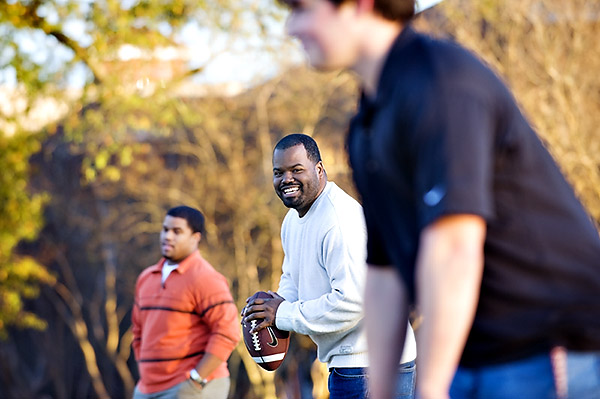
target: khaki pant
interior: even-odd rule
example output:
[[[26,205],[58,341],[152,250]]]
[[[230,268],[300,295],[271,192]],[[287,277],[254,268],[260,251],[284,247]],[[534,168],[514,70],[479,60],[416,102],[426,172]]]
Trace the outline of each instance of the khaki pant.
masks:
[[[188,379],[166,390],[149,394],[145,394],[139,391],[136,386],[134,393],[133,399],[227,399],[229,393],[230,383],[229,377],[225,377],[209,381],[206,385],[202,388],[192,380]]]

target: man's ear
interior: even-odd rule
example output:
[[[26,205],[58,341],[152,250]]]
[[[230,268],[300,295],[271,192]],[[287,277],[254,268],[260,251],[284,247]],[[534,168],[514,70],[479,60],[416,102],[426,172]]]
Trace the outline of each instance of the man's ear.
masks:
[[[195,232],[194,234],[193,232],[193,236],[195,236],[195,239],[196,237],[199,244],[202,238],[202,234],[199,232]]]
[[[374,0],[356,0],[357,6],[357,11],[360,13],[368,13],[373,11],[374,7]]]
[[[320,177],[324,176],[325,172],[325,169],[322,161],[318,161],[315,167],[317,171],[318,176]]]

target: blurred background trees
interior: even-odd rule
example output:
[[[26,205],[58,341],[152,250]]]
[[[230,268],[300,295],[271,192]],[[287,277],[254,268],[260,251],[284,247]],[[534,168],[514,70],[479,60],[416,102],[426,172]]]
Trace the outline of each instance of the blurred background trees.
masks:
[[[598,133],[600,105],[600,73],[600,43],[596,39],[600,33],[600,1],[573,0],[567,3],[554,0],[529,1],[451,1],[444,4],[445,18],[444,23],[437,26],[429,25],[438,32],[449,32],[460,42],[465,44],[486,60],[508,83],[513,90],[526,115],[546,142],[595,220],[600,222],[600,139]]]
[[[43,330],[45,322],[31,312],[24,310],[22,299],[35,297],[38,293],[38,282],[51,283],[53,278],[44,267],[29,257],[18,256],[13,250],[21,240],[34,239],[37,235],[43,222],[41,215],[47,196],[40,194],[30,195],[26,190],[30,171],[29,158],[32,153],[39,150],[39,138],[34,136],[19,135],[11,138],[0,136],[0,170],[4,171],[0,176],[0,265],[0,338],[6,338],[8,325],[13,325],[23,328],[29,327]]]
[[[0,342],[0,398],[129,398],[138,375],[130,350],[130,315],[135,279],[141,270],[159,259],[158,232],[166,210],[181,203],[197,207],[207,215],[207,233],[200,247],[205,257],[228,277],[239,309],[254,291],[277,288],[282,257],[278,231],[286,210],[275,195],[271,183],[271,150],[277,140],[290,132],[310,133],[319,143],[330,178],[354,193],[344,151],[345,130],[356,103],[356,83],[348,73],[313,73],[296,62],[299,58],[280,34],[285,11],[266,1],[179,0],[161,1],[0,1],[0,330],[7,338]],[[447,0],[415,21],[419,29],[454,38],[480,54],[510,85],[528,117],[533,121],[596,221],[600,221],[600,139],[595,132],[600,122],[600,22],[599,2],[546,0],[500,1]],[[315,359],[314,345],[305,337],[294,335],[292,354],[277,373],[264,372],[251,361],[242,343],[231,357],[232,398],[292,398],[327,397],[325,369]],[[255,79],[242,84],[207,85],[216,68],[247,74],[254,68]]]

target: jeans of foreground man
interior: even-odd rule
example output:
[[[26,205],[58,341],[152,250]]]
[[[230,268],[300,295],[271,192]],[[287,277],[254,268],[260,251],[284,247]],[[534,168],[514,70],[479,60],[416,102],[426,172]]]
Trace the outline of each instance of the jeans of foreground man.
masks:
[[[538,355],[518,361],[474,369],[459,368],[454,378],[449,396],[453,399],[510,399],[514,398],[533,399],[600,399],[600,353],[580,353],[572,351],[563,351],[558,353]]]

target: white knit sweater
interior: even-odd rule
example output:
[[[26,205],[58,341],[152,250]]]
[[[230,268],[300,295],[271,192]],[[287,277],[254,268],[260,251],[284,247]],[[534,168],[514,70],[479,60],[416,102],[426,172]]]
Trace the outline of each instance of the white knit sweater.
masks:
[[[278,293],[286,300],[279,305],[276,316],[276,326],[281,329],[307,335],[317,344],[318,359],[332,367],[368,367],[366,336],[362,327],[364,285],[366,274],[366,230],[362,208],[359,203],[332,182],[328,182],[324,190],[304,216],[300,219],[296,210],[292,209],[287,213],[282,225],[281,235],[284,254],[284,259]],[[414,360],[416,356],[416,348],[413,331],[409,326],[401,363]]]

